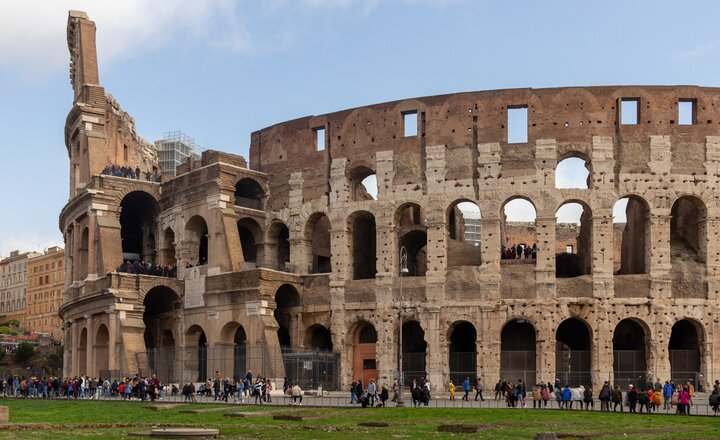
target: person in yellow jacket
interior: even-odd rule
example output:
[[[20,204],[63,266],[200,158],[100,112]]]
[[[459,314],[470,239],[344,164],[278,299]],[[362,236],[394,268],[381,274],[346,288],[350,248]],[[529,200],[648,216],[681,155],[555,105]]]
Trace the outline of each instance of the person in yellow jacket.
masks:
[[[449,386],[450,400],[455,400],[455,386],[451,380],[449,383]]]

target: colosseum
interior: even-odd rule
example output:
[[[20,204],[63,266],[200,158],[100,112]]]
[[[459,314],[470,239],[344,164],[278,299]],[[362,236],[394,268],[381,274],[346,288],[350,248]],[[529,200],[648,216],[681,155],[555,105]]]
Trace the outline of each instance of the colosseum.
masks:
[[[164,381],[202,380],[218,371],[224,376],[243,376],[246,370],[272,378],[288,377],[309,386],[343,389],[355,378],[390,383],[402,370],[405,381],[423,376],[439,390],[450,380],[479,375],[491,384],[501,377],[600,385],[605,379],[623,384],[640,379],[691,380],[702,386],[720,375],[719,283],[720,279],[720,89],[694,86],[621,86],[494,90],[407,99],[296,119],[258,130],[251,135],[249,159],[212,149],[178,167],[176,176],[155,179],[159,159],[153,146],[137,135],[133,120],[99,84],[94,25],[83,12],[71,11],[67,30],[74,101],[64,128],[70,164],[70,196],[58,219],[67,249],[67,278],[61,315],[65,342],[64,374],[106,376],[157,373]],[[562,187],[556,173],[567,161],[579,161],[587,176],[579,186]],[[570,203],[578,208],[579,222],[558,223],[558,211]],[[134,178],[105,172],[110,166],[142,171]],[[524,204],[524,219],[511,219],[509,205]],[[164,268],[157,273],[147,272],[135,260]]]

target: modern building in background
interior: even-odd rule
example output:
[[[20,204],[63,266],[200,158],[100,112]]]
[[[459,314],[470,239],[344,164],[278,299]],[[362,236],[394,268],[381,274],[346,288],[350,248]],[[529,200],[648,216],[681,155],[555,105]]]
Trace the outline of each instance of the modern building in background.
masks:
[[[481,223],[480,212],[462,211],[464,222],[464,237],[465,243],[471,244],[475,246],[480,246]]]
[[[15,319],[22,323],[25,319],[26,307],[26,290],[27,286],[26,282],[28,266],[28,260],[41,254],[33,252],[20,253],[20,251],[16,250],[10,253],[10,256],[0,261],[0,322],[6,322],[10,320]]]
[[[62,295],[64,284],[64,265],[65,251],[59,247],[52,247],[40,254],[30,257],[28,261],[27,278],[27,294],[25,302],[27,311],[27,317],[21,322],[21,326],[33,333],[38,333],[51,336],[53,340],[59,341],[62,337],[61,324],[58,313],[58,309],[62,302]]]
[[[195,140],[181,131],[171,131],[164,133],[164,138],[155,142],[155,145],[158,151],[158,160],[162,176],[163,175],[176,177],[176,167],[187,162],[188,158],[191,157],[195,160],[200,160],[200,146],[196,144]]]

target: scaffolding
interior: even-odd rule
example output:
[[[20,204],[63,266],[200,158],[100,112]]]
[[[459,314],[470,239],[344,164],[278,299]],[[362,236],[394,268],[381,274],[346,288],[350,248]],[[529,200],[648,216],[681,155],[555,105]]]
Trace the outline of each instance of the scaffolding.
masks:
[[[195,140],[181,131],[170,131],[163,133],[163,139],[155,141],[155,146],[158,151],[158,160],[162,174],[175,177],[176,173],[176,167],[185,163],[189,157],[199,161],[201,148],[195,141]]]

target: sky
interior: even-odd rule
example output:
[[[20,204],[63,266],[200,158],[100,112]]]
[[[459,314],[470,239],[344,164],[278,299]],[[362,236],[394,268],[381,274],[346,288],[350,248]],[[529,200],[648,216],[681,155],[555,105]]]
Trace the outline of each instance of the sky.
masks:
[[[100,82],[135,119],[139,135],[152,142],[167,131],[182,130],[203,146],[247,156],[251,132],[285,120],[398,99],[457,92],[506,88],[646,84],[688,84],[718,86],[720,38],[716,32],[720,1],[624,1],[582,2],[575,1],[391,0],[120,0],[1,0],[0,5],[0,155],[3,167],[0,176],[0,255],[8,255],[11,250],[36,250],[62,243],[57,217],[68,198],[68,159],[63,137],[64,120],[72,104],[66,37],[67,10],[85,10],[97,24]]]

